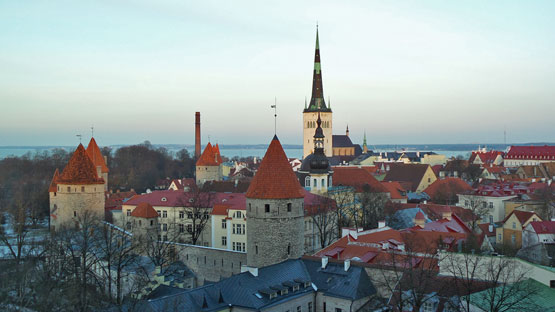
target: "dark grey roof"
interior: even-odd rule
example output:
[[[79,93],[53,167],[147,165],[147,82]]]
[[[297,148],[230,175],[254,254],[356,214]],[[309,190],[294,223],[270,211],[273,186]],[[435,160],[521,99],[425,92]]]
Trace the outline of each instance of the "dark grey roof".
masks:
[[[191,290],[184,290],[177,294],[174,289],[164,287],[157,292],[169,294],[156,299],[146,300],[139,303],[142,311],[162,311],[175,308],[185,311],[214,311],[230,305],[244,308],[257,310],[284,302],[315,291],[312,285],[327,295],[355,300],[369,296],[375,293],[376,291],[364,269],[353,265],[348,271],[344,271],[342,263],[329,263],[326,269],[322,269],[320,260],[302,259],[296,260],[289,260],[273,265],[259,269],[256,277],[248,272],[235,275],[219,282]],[[282,296],[278,291],[280,289],[288,289],[288,293]],[[292,286],[299,283],[299,290],[293,291]],[[277,297],[270,299],[269,293],[276,292]],[[305,287],[305,282],[310,282],[310,286]]]
[[[349,136],[345,135],[332,135],[332,147],[353,147],[353,144]]]

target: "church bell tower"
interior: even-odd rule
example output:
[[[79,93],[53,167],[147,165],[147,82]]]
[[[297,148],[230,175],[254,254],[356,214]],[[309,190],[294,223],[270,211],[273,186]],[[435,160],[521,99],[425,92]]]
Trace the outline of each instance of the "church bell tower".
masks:
[[[314,65],[312,94],[309,106],[305,101],[305,107],[303,113],[303,158],[304,158],[314,152],[314,140],[313,136],[317,127],[318,112],[320,112],[321,126],[325,138],[323,144],[326,157],[331,157],[333,152],[332,145],[332,111],[329,105],[326,105],[324,98],[322,79],[322,75],[320,59],[319,42],[318,30],[317,28]]]

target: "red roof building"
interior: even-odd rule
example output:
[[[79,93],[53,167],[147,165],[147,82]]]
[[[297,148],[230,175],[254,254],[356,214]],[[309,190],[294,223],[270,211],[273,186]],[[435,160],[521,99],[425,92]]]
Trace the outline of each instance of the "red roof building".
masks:
[[[388,182],[381,182],[382,185],[387,189],[390,194],[390,198],[392,202],[406,203],[407,201],[406,190],[402,187],[400,183],[396,181],[390,181]]]
[[[545,146],[511,146],[505,157],[505,166],[510,167],[517,167],[523,165],[536,165],[540,163],[551,162],[555,162],[555,146],[543,145]]]
[[[277,136],[274,137],[269,146],[257,172],[254,177],[246,193],[246,198],[269,199],[304,198],[304,193],[295,174],[292,169]]]
[[[130,213],[132,217],[147,218],[157,218],[158,214],[154,208],[149,203],[143,202],[136,206],[134,210]]]
[[[102,173],[106,173],[110,172],[105,162],[104,157],[94,138],[91,138],[91,139],[87,147],[86,151],[95,166],[96,167],[100,166],[101,170]]]
[[[57,183],[62,184],[104,184],[104,180],[97,175],[97,171],[91,159],[86,152],[82,144],[79,144],[62,173],[57,180]]]
[[[457,199],[456,194],[467,192],[472,190],[472,187],[465,182],[459,178],[453,178],[449,177],[443,179],[437,180],[427,187],[424,192],[429,195],[431,200],[439,204],[452,204],[456,203]]]
[[[498,151],[490,150],[492,151],[478,151],[472,152],[469,162],[472,163],[482,165],[500,165],[503,161],[504,152]]]
[[[333,175],[332,177],[333,185],[338,186],[351,186],[355,188],[357,192],[363,192],[367,190],[371,192],[384,193],[388,193],[388,189],[383,185],[371,174],[367,170],[363,168],[355,167],[344,167],[338,166],[333,168]]]

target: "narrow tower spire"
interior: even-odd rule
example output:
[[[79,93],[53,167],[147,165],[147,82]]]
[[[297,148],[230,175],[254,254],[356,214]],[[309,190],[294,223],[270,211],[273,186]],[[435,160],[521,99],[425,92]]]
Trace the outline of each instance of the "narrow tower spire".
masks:
[[[314,65],[313,78],[313,82],[312,95],[308,111],[312,111],[316,112],[318,110],[327,111],[329,110],[325,103],[323,91],[322,76],[320,60],[319,42],[318,25],[317,28],[316,39],[315,54]]]

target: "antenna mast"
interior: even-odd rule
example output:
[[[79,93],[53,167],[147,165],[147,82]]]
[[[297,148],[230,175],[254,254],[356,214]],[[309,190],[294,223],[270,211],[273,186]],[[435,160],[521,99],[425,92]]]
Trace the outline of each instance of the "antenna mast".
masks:
[[[274,105],[270,105],[272,106],[270,107],[274,109],[274,134],[277,135],[277,97],[275,97],[275,100]],[[305,100],[306,102],[306,99]]]

